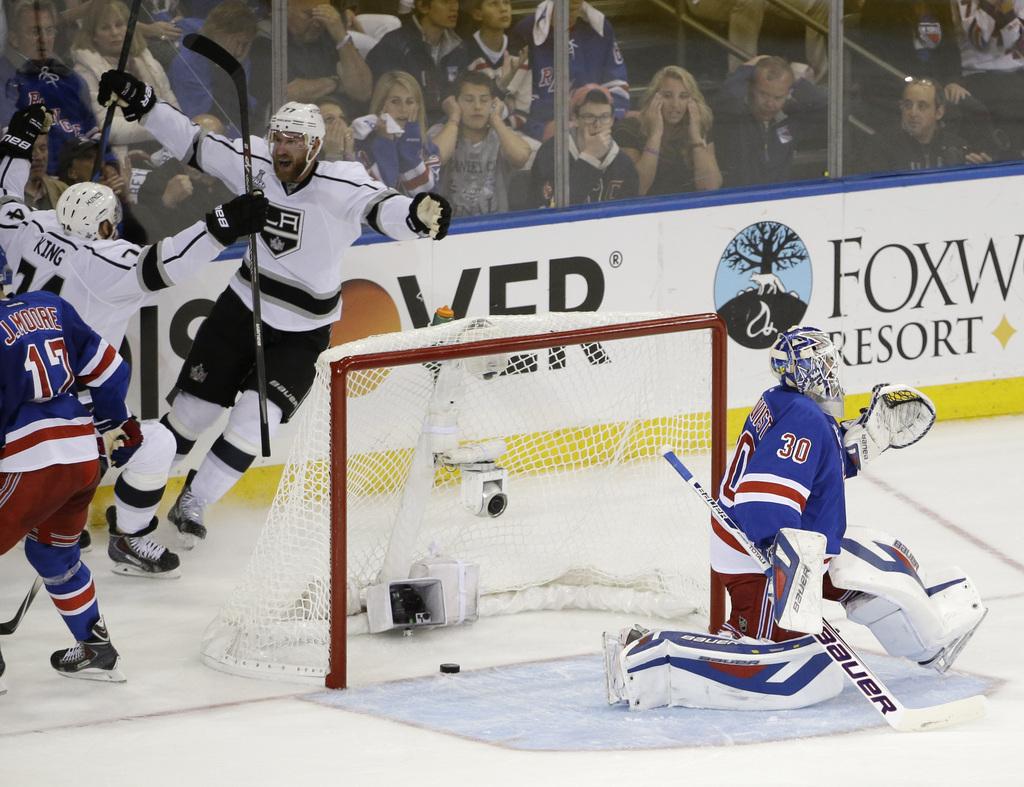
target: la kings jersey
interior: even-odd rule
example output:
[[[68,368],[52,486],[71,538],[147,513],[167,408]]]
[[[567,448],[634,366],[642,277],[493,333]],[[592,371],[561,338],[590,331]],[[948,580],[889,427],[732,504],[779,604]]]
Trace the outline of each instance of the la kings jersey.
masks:
[[[141,247],[124,240],[85,240],[64,232],[54,211],[32,211],[22,201],[30,165],[27,160],[3,158],[0,162],[0,245],[14,274],[14,288],[17,293],[45,290],[58,294],[73,306],[85,322],[114,347],[120,346],[130,319],[142,306],[154,300],[156,293],[196,273],[217,257],[224,247],[208,232],[202,220],[177,234],[151,246]]]
[[[755,545],[763,548],[770,545],[781,528],[786,527],[822,533],[827,538],[826,555],[839,555],[841,539],[846,529],[844,478],[856,475],[856,468],[844,450],[839,425],[809,398],[792,389],[780,385],[766,391],[747,417],[730,466],[721,486],[719,502]],[[714,522],[711,543],[711,563],[714,570],[728,574],[760,572],[757,565],[719,524]]]
[[[307,179],[288,192],[275,175],[267,141],[253,136],[251,142],[254,187],[263,191],[270,204],[266,229],[257,238],[263,322],[282,331],[306,331],[334,323],[341,314],[342,254],[361,234],[364,221],[376,230],[398,240],[422,238],[407,222],[410,200],[371,178],[361,164],[350,162],[317,162]],[[177,157],[220,179],[229,189],[239,194],[245,191],[242,142],[203,132],[190,119],[166,103],[160,102],[143,119],[146,129]],[[247,252],[243,263],[229,285],[248,308],[252,308],[250,265]]]

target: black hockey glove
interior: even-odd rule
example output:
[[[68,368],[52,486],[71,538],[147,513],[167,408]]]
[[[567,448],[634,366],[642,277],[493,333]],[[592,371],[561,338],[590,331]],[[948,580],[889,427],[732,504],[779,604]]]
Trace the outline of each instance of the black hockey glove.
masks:
[[[52,121],[52,117],[43,104],[34,104],[26,108],[16,111],[11,118],[7,131],[0,140],[0,155],[8,156],[14,158],[31,159],[32,148],[38,136],[48,131]]]
[[[427,235],[433,239],[440,240],[446,236],[452,216],[452,210],[449,202],[441,195],[434,193],[421,193],[414,197],[410,206],[407,221],[409,227],[414,231],[423,235]]]
[[[127,463],[143,443],[143,436],[139,422],[132,416],[118,426],[109,429],[109,422],[97,422],[97,427],[101,432],[110,462],[114,467],[120,467]]]
[[[116,102],[122,109],[125,119],[129,121],[137,121],[150,111],[157,101],[156,95],[152,87],[131,75],[127,73],[115,70],[108,70],[100,78],[98,93],[98,101],[101,106],[110,106],[112,102]]]
[[[216,208],[206,216],[207,229],[220,243],[226,246],[231,244],[240,237],[260,232],[265,225],[269,203],[260,191],[256,191],[251,194],[244,194]]]

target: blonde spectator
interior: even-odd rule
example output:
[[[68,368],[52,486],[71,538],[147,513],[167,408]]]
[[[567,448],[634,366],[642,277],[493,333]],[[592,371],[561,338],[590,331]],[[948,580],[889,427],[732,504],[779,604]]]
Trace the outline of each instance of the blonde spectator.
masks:
[[[425,136],[426,118],[422,91],[415,78],[403,71],[388,71],[383,74],[376,84],[370,103],[370,115],[357,119],[353,125],[356,139],[356,155],[373,177],[407,195],[431,191],[439,178],[440,163],[437,147]]]
[[[639,114],[625,118],[614,128],[614,137],[626,155],[635,163],[639,179],[639,194],[656,195],[719,189],[723,183],[711,136],[712,112],[692,75],[681,67],[671,65],[663,68],[654,75],[644,97]]]
[[[127,6],[119,0],[93,0],[81,23],[81,27],[73,39],[71,49],[76,71],[86,83],[94,111],[99,119],[105,116],[106,109],[96,102],[100,74],[117,65],[124,38],[129,14]],[[151,85],[162,99],[175,106],[178,102],[171,89],[164,69],[149,51],[142,35],[135,34],[132,42],[127,68],[128,72]],[[115,112],[110,135],[111,146],[118,158],[125,159],[129,146],[144,143],[156,143],[140,123],[128,123],[119,112]]]

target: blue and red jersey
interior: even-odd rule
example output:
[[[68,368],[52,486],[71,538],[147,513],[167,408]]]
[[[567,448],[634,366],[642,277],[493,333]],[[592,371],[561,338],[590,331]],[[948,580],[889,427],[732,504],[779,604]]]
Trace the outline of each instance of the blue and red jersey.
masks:
[[[61,298],[48,292],[39,291],[22,294],[0,301],[0,376],[0,472],[23,472],[58,464],[71,464],[98,459],[94,418],[76,396],[76,387],[83,385],[90,387],[96,420],[119,424],[130,416],[125,402],[131,370],[114,348],[83,322],[73,307]]]
[[[763,548],[770,546],[779,530],[785,527],[822,533],[827,538],[826,555],[838,555],[846,524],[844,480],[856,474],[856,469],[843,447],[841,429],[834,419],[821,410],[813,400],[795,390],[780,385],[766,391],[747,417],[730,466],[720,489],[719,502],[756,546]],[[711,548],[712,568],[722,573],[733,574],[759,572],[756,564],[724,529],[714,522]]]

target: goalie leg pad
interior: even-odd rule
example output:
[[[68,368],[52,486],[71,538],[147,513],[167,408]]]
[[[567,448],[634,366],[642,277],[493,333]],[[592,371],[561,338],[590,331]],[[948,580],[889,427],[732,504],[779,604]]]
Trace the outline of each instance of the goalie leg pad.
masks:
[[[777,624],[784,629],[806,633],[819,634],[822,629],[822,577],[826,539],[822,533],[782,528],[777,535],[772,553],[772,573],[775,602],[772,613]]]
[[[828,669],[832,659],[823,653],[812,635],[781,643],[740,641],[691,632],[655,630],[624,646],[606,636],[606,683],[610,702],[624,700],[632,711],[667,706],[736,710],[774,710],[800,708],[827,700],[839,694],[845,682],[838,669]]]
[[[890,655],[905,657],[941,671],[947,670],[987,612],[974,583],[957,566],[924,571],[906,544],[882,532],[860,527],[849,527],[844,538],[842,554],[833,561],[829,573],[835,586],[862,592],[845,604],[848,618],[869,628]]]

